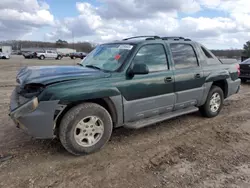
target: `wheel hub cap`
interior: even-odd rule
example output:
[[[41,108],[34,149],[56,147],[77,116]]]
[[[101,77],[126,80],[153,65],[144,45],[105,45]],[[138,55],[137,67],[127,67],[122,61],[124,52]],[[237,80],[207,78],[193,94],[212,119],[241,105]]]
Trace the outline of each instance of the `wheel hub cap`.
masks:
[[[76,127],[74,133],[74,137],[76,142],[80,145],[85,147],[89,147],[95,145],[101,138],[104,132],[104,125],[101,119],[95,116],[89,116],[84,118],[76,125]]]
[[[210,108],[212,112],[217,112],[219,110],[221,103],[221,98],[219,94],[218,93],[214,93],[211,98],[210,101]]]

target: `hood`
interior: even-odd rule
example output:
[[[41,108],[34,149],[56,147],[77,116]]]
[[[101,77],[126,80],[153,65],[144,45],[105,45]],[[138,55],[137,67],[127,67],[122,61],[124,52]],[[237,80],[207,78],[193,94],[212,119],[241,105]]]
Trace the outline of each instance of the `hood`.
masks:
[[[9,54],[7,53],[0,52],[0,56],[9,56]]]
[[[247,59],[239,64],[240,65],[240,69],[243,70],[248,70],[249,72],[250,68],[250,58],[248,59]]]
[[[27,85],[25,84],[37,83],[41,84],[46,85],[58,82],[84,78],[87,79],[93,79],[98,78],[109,77],[111,73],[102,72],[102,71],[84,67],[80,66],[30,66],[28,67],[24,67],[20,69],[17,75],[16,79],[18,83],[22,86]]]

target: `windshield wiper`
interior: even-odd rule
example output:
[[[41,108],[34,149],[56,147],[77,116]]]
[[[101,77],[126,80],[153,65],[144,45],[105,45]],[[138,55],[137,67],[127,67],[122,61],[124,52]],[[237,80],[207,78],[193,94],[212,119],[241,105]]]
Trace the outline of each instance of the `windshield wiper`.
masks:
[[[100,70],[102,69],[98,67],[93,65],[87,65],[84,67],[93,68],[99,70]]]

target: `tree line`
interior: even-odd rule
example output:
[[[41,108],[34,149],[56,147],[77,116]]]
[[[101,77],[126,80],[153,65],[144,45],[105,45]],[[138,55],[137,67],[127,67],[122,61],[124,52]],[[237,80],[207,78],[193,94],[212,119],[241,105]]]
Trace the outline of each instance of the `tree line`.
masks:
[[[243,54],[243,50],[241,49],[229,49],[227,50],[211,50],[211,51],[215,56],[220,57],[233,58],[237,57],[241,57]]]
[[[87,42],[83,42],[69,43],[66,41],[60,39],[55,42],[49,42],[37,41],[19,40],[14,40],[4,41],[0,42],[0,45],[8,45],[12,46],[12,50],[18,51],[22,49],[23,48],[69,48],[74,49],[78,52],[86,52],[88,53],[94,49],[95,45],[91,43]]]
[[[216,56],[220,57],[235,58],[239,57],[243,60],[247,58],[250,58],[250,41],[248,41],[243,45],[243,49],[238,49],[222,50],[211,50],[214,54]]]
[[[14,40],[4,41],[0,42],[0,45],[11,45],[12,49],[16,51],[21,50],[21,48],[70,48],[74,49],[79,52],[85,52],[89,53],[91,51],[95,48],[96,44],[91,43],[87,42],[77,42],[75,43],[69,42],[60,39],[55,42],[32,41],[24,40]],[[248,41],[244,44],[243,49],[236,49],[216,50],[210,50],[216,55],[214,56],[229,58],[239,58],[244,56],[245,57],[250,57],[250,41]]]

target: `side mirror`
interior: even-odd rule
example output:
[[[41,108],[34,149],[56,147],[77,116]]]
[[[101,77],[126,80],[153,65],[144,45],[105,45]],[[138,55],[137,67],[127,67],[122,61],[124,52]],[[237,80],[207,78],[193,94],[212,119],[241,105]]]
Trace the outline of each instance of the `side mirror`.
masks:
[[[143,63],[139,64],[134,64],[133,69],[132,67],[131,73],[135,75],[138,74],[148,74],[149,72],[148,66],[145,64],[141,64]]]

